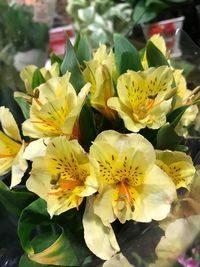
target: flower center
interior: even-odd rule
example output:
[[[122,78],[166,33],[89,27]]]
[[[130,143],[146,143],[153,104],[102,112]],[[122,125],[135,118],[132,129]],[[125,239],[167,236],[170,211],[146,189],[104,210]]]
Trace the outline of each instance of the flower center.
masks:
[[[119,184],[119,194],[118,192],[119,197],[118,200],[126,200],[132,208],[134,206],[134,202],[132,198],[127,185],[126,182],[122,181]]]

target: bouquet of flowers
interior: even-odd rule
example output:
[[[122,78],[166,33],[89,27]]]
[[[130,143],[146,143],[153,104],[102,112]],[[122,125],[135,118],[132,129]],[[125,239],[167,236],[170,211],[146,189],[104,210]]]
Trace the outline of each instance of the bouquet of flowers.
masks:
[[[24,115],[24,122],[17,123],[8,108],[4,106],[0,107],[0,120],[1,124],[0,139],[0,173],[2,177],[0,184],[0,202],[12,213],[18,217],[18,234],[24,253],[19,263],[20,267],[35,266],[98,266],[92,260],[99,258],[105,261],[103,266],[171,266],[193,242],[200,230],[200,172],[193,164],[191,157],[186,154],[187,147],[181,144],[183,132],[186,136],[188,128],[195,119],[198,111],[197,105],[200,95],[200,88],[196,87],[193,91],[188,90],[182,70],[173,68],[163,39],[158,35],[152,36],[141,53],[124,37],[116,33],[114,37],[114,49],[107,50],[106,46],[102,45],[91,53],[86,37],[78,34],[74,47],[67,39],[66,52],[63,59],[52,54],[50,69],[38,68],[32,65],[24,68],[20,75],[25,87],[25,91],[15,91],[14,96]],[[125,259],[120,232],[128,230],[130,237],[137,228],[140,234],[150,226],[156,227],[160,235],[153,249],[155,256],[148,260],[142,258],[137,262],[137,244]],[[11,180],[9,186],[3,179],[10,174]],[[131,244],[128,238],[125,243]],[[143,243],[142,250],[147,246]]]

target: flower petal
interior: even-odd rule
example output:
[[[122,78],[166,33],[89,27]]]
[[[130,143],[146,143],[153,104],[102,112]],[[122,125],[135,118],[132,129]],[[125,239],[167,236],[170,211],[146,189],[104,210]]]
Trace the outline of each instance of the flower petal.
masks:
[[[149,222],[152,220],[158,220],[158,221],[163,219],[167,216],[169,212],[171,207],[171,203],[176,199],[176,189],[173,183],[169,177],[158,167],[154,166],[149,172],[144,181],[144,185],[140,187],[136,188],[137,192],[139,193],[140,197],[136,199],[135,208],[131,219],[138,221],[143,222]]]
[[[176,186],[177,189],[181,187],[186,187],[188,190],[191,183],[195,173],[195,168],[193,165],[191,157],[182,152],[172,151],[168,151],[170,150],[163,151],[157,150],[156,153],[157,161],[157,165],[163,169],[172,180]]]
[[[25,148],[25,144],[23,141],[23,143],[20,150],[19,151],[12,164],[12,170],[11,183],[10,188],[11,188],[19,184],[20,183],[23,176],[28,166],[28,165],[27,161],[23,158],[23,153]]]
[[[155,264],[152,264],[149,266],[154,267],[158,267],[162,266],[171,267],[173,264],[182,253],[186,251],[186,250],[192,243],[198,235],[200,231],[200,215],[195,215],[185,218],[181,218],[168,223],[165,233],[165,236],[161,238],[160,242],[159,243],[156,248],[156,253],[158,258]]]
[[[105,262],[102,266],[103,267],[134,267],[133,265],[129,263],[127,259],[126,259],[122,253],[121,253],[114,255],[111,259]]]
[[[49,138],[42,138],[31,142],[25,149],[23,156],[23,158],[29,160],[33,161],[34,158],[38,157],[45,156],[46,152],[46,148],[48,143],[49,143],[51,139]]]
[[[94,213],[93,206],[93,199],[91,198],[87,200],[85,212],[83,218],[84,235],[85,241],[88,247],[95,255],[104,260],[108,260],[109,259],[119,251],[119,247],[113,230],[111,225],[110,224],[106,226],[102,223],[101,219]]]
[[[9,110],[9,109],[4,107],[0,107],[0,121],[4,132],[11,138],[15,140],[20,142],[22,141],[21,138],[19,130],[15,120],[13,116]]]

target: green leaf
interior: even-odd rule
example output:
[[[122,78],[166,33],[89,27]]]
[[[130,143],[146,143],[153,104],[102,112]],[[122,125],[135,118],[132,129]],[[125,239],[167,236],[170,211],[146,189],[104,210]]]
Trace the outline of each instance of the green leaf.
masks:
[[[66,50],[63,61],[61,65],[61,73],[64,74],[68,71],[71,72],[71,76],[70,81],[74,87],[77,93],[79,93],[80,89],[82,88],[84,84],[84,80],[82,74],[80,70],[79,65],[75,51],[69,39],[70,38],[67,38],[66,45]]]
[[[67,231],[64,231],[64,229],[60,227],[61,232],[59,236],[54,235],[54,236],[50,233],[47,232],[43,234],[38,236],[31,242],[33,246],[33,248],[37,248],[37,252],[31,255],[29,255],[30,259],[41,264],[50,264],[54,263],[56,265],[75,266],[79,264],[79,262],[77,258],[74,250],[72,247],[67,234]]]
[[[29,259],[28,255],[26,254],[24,254],[21,258],[19,263],[19,267],[55,267],[55,265],[48,265],[40,264]]]
[[[135,23],[136,24],[148,22],[155,18],[157,14],[156,10],[152,9],[152,10],[148,7],[145,5],[145,1],[143,0],[137,3],[133,11],[133,19]]]
[[[156,17],[160,12],[168,7],[167,3],[164,3],[164,1],[158,0],[151,0],[147,1],[143,0],[140,0],[136,5],[133,11],[133,19],[136,24],[141,23],[145,23],[150,21]]]
[[[76,52],[77,58],[82,68],[86,67],[84,61],[89,61],[91,58],[91,47],[85,34],[79,34],[79,38],[77,38],[76,46],[74,47]]]
[[[14,117],[16,121],[19,128],[20,129],[21,129],[21,125],[24,121],[24,117],[21,110],[19,106],[14,99],[13,95],[14,91],[8,87],[1,87],[1,83],[0,85],[0,106],[4,106],[8,108]]]
[[[181,150],[184,148],[179,145],[180,137],[176,134],[175,129],[182,116],[186,110],[189,106],[183,106],[179,108],[178,108],[173,111],[168,115],[167,120],[168,122],[158,130],[157,137],[157,143],[156,148],[161,149]]]
[[[177,146],[179,142],[180,138],[176,133],[173,126],[169,123],[167,123],[159,129],[157,136],[157,144],[155,148],[164,150],[165,149],[176,150]]]
[[[182,3],[188,1],[186,0],[168,0],[168,2],[177,3]]]
[[[161,7],[164,3],[163,4],[163,0],[147,0],[145,5],[148,7],[149,6],[153,4],[155,5],[155,4],[159,6],[160,5]]]
[[[96,128],[94,116],[92,109],[89,103],[88,101],[88,103],[84,105],[80,114],[79,121],[81,136],[81,142],[84,148],[88,151],[90,146],[91,146],[92,140],[93,142],[96,137],[97,133],[96,132]]]
[[[46,202],[45,201],[41,199],[37,199],[37,200],[33,202],[22,211],[19,221],[18,228],[18,233],[22,247],[28,254],[30,252],[32,255],[34,252],[34,250],[30,243],[29,239],[30,235],[35,227],[40,224],[44,223],[49,217],[46,206]]]
[[[30,107],[26,100],[22,97],[15,97],[15,101],[17,102],[21,109],[25,119],[28,119],[29,117]]]
[[[34,72],[33,74],[32,83],[32,88],[35,88],[44,83],[45,83],[45,80],[40,71],[41,70],[37,68]]]
[[[164,65],[170,66],[169,65],[167,60],[161,51],[150,41],[149,41],[146,48],[146,54],[149,67],[158,67]]]
[[[35,200],[36,196],[30,192],[26,191],[22,191],[18,189],[12,190],[9,189],[3,182],[4,181],[0,181],[0,201],[8,211],[18,216],[19,216],[22,210],[34,200]]]
[[[167,119],[168,122],[173,124],[174,128],[177,125],[182,116],[189,106],[187,105],[183,106],[182,106],[174,110],[168,114]]]
[[[53,63],[58,63],[60,66],[62,64],[63,60],[59,57],[53,53],[51,56],[51,65],[55,64]]]
[[[41,199],[37,199],[22,211],[19,221],[18,226],[18,233],[22,247],[28,255],[29,259],[38,263],[43,264],[51,264],[61,266],[79,266],[84,259],[81,254],[76,251],[78,251],[78,247],[82,245],[76,236],[76,232],[72,233],[69,227],[64,228],[54,220],[50,220],[47,210],[46,202]],[[81,225],[76,223],[73,220],[73,215],[72,217],[69,212],[70,224],[77,229],[79,229]],[[36,231],[36,235],[31,241],[30,237],[33,233],[33,230]],[[66,224],[69,219],[65,219],[65,224]],[[62,219],[60,215],[58,219]],[[36,230],[40,227],[38,232]],[[51,228],[53,230],[49,232]],[[23,257],[22,260],[26,260]]]
[[[114,37],[114,42],[115,54],[116,62],[119,74],[121,74],[125,73],[128,69],[136,71],[143,70],[143,68],[141,62],[139,53],[135,47],[123,36],[119,34],[115,34]]]

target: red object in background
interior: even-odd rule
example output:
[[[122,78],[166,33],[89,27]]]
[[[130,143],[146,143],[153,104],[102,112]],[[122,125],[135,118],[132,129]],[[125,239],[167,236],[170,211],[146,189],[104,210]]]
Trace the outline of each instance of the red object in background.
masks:
[[[59,27],[50,29],[50,38],[49,49],[50,53],[54,53],[58,55],[64,55],[66,42],[66,33],[72,42],[74,41],[74,33],[73,29],[71,25],[69,25],[67,26]]]
[[[154,24],[150,25],[149,32],[149,37],[150,37],[155,34],[159,34],[163,36],[166,42],[166,45],[169,50],[172,50],[175,43],[175,37],[176,27],[174,23],[172,22],[168,22],[170,23],[162,24]]]

